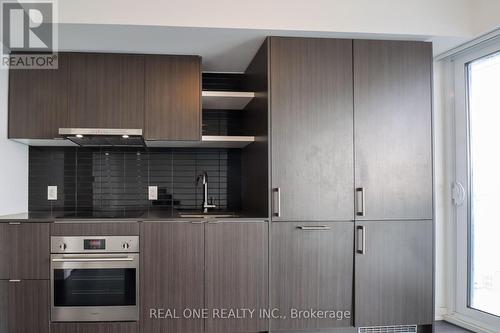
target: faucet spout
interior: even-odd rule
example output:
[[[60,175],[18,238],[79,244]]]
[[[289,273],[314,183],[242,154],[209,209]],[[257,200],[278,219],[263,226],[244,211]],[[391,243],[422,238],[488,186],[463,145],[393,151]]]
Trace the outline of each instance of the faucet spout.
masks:
[[[196,184],[198,187],[200,182],[201,182],[203,186],[203,203],[202,205],[203,213],[208,213],[208,209],[210,208],[214,208],[217,206],[212,202],[208,203],[208,175],[206,171],[204,171],[199,175],[197,176],[196,180]]]

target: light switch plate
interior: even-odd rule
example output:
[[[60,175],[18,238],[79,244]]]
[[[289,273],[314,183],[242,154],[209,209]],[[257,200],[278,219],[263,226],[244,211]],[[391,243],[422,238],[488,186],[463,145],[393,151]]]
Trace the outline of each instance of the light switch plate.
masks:
[[[158,200],[158,187],[156,186],[149,186],[148,189],[148,199],[151,200]]]
[[[57,186],[47,186],[47,200],[57,200]]]

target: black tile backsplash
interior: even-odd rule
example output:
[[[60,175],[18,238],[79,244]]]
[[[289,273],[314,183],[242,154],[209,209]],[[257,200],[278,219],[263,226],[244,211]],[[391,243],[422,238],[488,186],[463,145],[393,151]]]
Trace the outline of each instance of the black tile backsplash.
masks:
[[[218,209],[235,211],[241,209],[241,164],[240,151],[236,149],[188,149],[154,148],[148,149],[124,148],[29,147],[29,210],[34,211],[63,211],[68,212],[119,211],[166,210],[182,209],[189,210],[200,209],[203,198],[202,187],[195,184],[196,176],[204,171],[208,172],[209,182],[209,195],[213,200]],[[58,185],[58,201],[47,201],[47,185]],[[148,185],[158,186],[158,200],[148,201]]]
[[[219,91],[245,91],[245,83],[247,80],[245,74],[233,73],[202,73],[202,90]]]
[[[247,133],[244,126],[245,122],[244,117],[244,112],[239,111],[235,110],[203,110],[203,128],[202,126],[203,135],[252,135],[255,133]]]

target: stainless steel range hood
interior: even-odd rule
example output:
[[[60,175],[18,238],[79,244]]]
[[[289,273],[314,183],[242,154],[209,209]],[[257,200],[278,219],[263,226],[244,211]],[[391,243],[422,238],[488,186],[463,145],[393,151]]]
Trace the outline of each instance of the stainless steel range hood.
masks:
[[[59,128],[59,135],[63,136],[67,139],[83,147],[108,146],[125,147],[123,146],[134,147],[141,147],[145,146],[142,129],[115,129],[93,128]]]

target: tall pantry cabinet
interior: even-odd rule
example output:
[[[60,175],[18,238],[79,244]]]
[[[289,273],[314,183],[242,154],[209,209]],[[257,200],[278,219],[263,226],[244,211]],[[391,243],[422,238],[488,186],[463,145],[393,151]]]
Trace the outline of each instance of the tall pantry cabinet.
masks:
[[[295,308],[324,308],[329,305],[342,310],[353,310],[353,321],[281,321],[271,324],[271,329],[311,329],[344,326],[429,325],[433,320],[433,234],[431,69],[432,59],[432,44],[421,42],[319,39],[271,37],[268,41],[269,53],[270,172],[271,258],[271,305],[285,308],[290,305],[298,286],[305,286],[293,301]],[[302,255],[315,248],[323,248],[327,253],[306,259],[313,264],[305,275],[287,254],[296,252],[297,246],[303,248]],[[338,297],[324,299],[325,295],[339,295],[340,288],[352,291],[353,305],[347,299],[338,305]],[[289,236],[282,235],[283,223],[293,224],[287,231]],[[348,262],[351,255],[354,259],[353,270],[342,264]],[[338,261],[338,253],[346,253],[344,261]],[[336,282],[340,278],[350,281],[347,285]],[[346,235],[346,224],[354,237]]]

